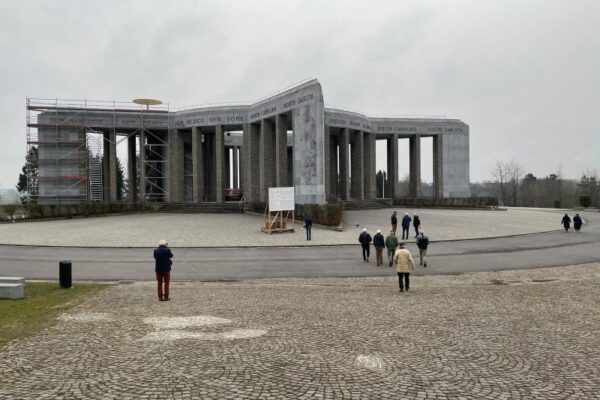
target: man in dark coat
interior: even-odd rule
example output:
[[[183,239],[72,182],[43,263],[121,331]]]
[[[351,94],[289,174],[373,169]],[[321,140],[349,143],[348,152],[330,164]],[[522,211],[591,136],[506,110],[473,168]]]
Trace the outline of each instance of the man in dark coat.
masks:
[[[171,250],[168,246],[166,240],[159,240],[159,246],[154,250],[155,268],[158,288],[157,286],[159,301],[170,301],[169,295],[170,275],[172,262],[171,258],[173,257]]]
[[[579,214],[575,214],[574,218],[573,219],[574,228],[577,232],[580,231],[582,224],[582,220]]]
[[[313,221],[311,216],[310,214],[306,216],[304,223],[306,231],[307,239],[308,241],[311,240],[311,232]]]
[[[363,232],[360,234],[358,239],[361,244],[363,257],[364,261],[368,262],[368,261],[370,254],[370,244],[372,240],[371,235],[367,232],[367,228],[363,228]]]
[[[420,264],[427,268],[426,256],[429,240],[427,236],[426,237],[423,231],[421,231],[417,236],[416,243],[419,250],[420,260]]]
[[[409,231],[411,220],[411,219],[408,213],[405,213],[405,214],[402,219],[402,239],[408,239],[409,237]]]
[[[395,236],[396,233],[398,221],[397,217],[397,213],[398,212],[394,211],[392,217],[391,215],[391,220],[392,230]]]
[[[373,240],[373,244],[375,248],[376,252],[377,267],[383,264],[382,252],[385,245],[385,240],[383,235],[382,235],[380,230],[377,230],[377,233],[374,235]]]
[[[415,232],[415,239],[419,234],[419,228],[421,224],[419,216],[415,213],[413,215],[413,225]]]
[[[571,220],[567,213],[566,213],[562,219],[562,223],[564,228],[567,233],[570,227]]]

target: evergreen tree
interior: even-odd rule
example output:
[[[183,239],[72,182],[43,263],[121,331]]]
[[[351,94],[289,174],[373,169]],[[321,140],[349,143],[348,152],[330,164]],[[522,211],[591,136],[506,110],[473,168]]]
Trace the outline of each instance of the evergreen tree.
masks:
[[[35,202],[38,192],[38,148],[34,146],[28,151],[25,164],[23,165],[21,175],[20,173],[16,188],[20,196],[20,200],[23,204],[27,202],[27,198],[29,197],[30,202]],[[28,193],[28,173],[32,174]]]
[[[117,200],[123,200],[127,198],[128,194],[128,189],[124,175],[124,168],[119,158],[117,156]]]

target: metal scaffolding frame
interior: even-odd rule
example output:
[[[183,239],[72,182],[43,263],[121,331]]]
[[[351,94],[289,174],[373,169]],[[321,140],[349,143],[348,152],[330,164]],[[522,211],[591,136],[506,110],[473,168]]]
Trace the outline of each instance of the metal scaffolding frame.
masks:
[[[27,179],[27,204],[64,205],[111,201],[104,196],[104,180],[108,178],[103,175],[104,150],[110,145],[115,146],[133,135],[140,136],[140,180],[138,187],[140,193],[145,193],[145,201],[164,201],[169,197],[167,142],[151,127],[146,127],[144,123],[145,116],[149,114],[164,113],[168,114],[168,104],[151,109],[132,103],[97,101],[26,98],[26,113],[27,157],[26,161]],[[117,131],[123,127],[117,126],[117,113],[123,111],[140,113],[139,126],[127,126],[128,134],[114,143],[107,139],[90,120],[88,113],[99,112],[112,112],[113,125],[108,128]]]

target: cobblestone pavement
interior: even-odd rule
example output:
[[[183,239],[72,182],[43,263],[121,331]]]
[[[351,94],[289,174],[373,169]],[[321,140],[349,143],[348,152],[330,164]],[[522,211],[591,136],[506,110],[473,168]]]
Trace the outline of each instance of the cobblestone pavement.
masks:
[[[600,399],[600,263],[571,267],[442,276],[413,277],[410,292],[399,293],[394,278],[296,279],[257,280],[234,283],[174,282],[171,302],[156,302],[153,283],[118,285],[60,316],[57,325],[38,336],[13,342],[0,353],[0,399],[226,399],[334,398],[341,399]]]
[[[526,233],[533,233],[561,229],[561,210],[543,210],[511,209],[505,211],[426,209],[389,209],[345,212],[342,233],[315,224],[312,231],[313,241],[307,241],[301,224],[297,224],[295,233],[267,235],[259,231],[263,220],[262,215],[250,214],[171,214],[163,213],[139,214],[11,224],[0,224],[0,244],[99,247],[154,247],[160,238],[166,238],[172,247],[288,246],[356,244],[358,235],[365,225],[373,235],[378,228],[386,235],[391,227],[389,222],[392,211],[397,210],[401,217],[405,211],[419,213],[425,231],[432,240],[452,240],[503,236]],[[415,232],[411,229],[411,242]]]

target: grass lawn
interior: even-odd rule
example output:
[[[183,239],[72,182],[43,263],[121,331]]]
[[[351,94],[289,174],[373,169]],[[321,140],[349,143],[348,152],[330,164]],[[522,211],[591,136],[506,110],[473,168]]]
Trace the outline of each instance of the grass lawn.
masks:
[[[73,289],[61,289],[57,283],[28,283],[25,287],[25,299],[19,300],[0,299],[0,349],[13,339],[25,337],[36,333],[54,324],[58,314],[79,304],[100,291],[111,286],[104,284],[74,284]]]

